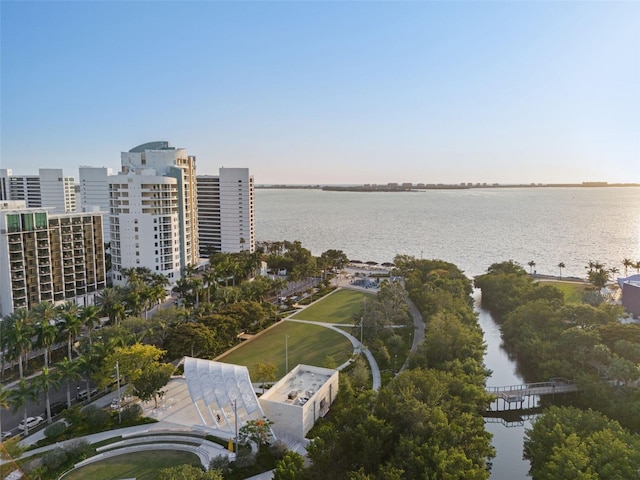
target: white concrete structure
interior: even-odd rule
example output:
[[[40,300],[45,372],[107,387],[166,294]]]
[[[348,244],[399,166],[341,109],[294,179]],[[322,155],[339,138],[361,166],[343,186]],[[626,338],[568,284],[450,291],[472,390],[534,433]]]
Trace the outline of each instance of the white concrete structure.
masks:
[[[255,252],[254,207],[254,181],[247,168],[219,168],[219,176],[197,176],[198,207],[198,224],[200,244],[200,255],[206,256],[214,252],[237,253],[243,251]]]
[[[39,170],[39,175],[31,175],[21,176],[13,175],[11,169],[0,170],[0,200],[23,200],[28,208],[44,207],[52,209],[56,213],[67,213],[76,211],[74,177],[65,177],[62,169],[55,169],[43,168]]]
[[[106,286],[102,216],[98,214],[81,213],[51,214],[47,208],[26,208],[24,201],[2,201],[0,205],[0,315],[4,316],[19,308],[31,308],[44,301],[55,303],[73,300],[84,306],[92,304],[97,293]]]
[[[155,273],[162,273],[172,285],[180,278],[183,268],[190,264],[197,265],[199,257],[196,206],[195,157],[187,155],[186,150],[172,147],[165,140],[141,145],[121,154],[122,169],[119,174],[109,177],[111,247],[114,285],[121,285],[126,281],[120,272],[125,268],[146,267]]]
[[[190,426],[198,426],[231,436],[235,436],[236,428],[241,429],[249,420],[259,420],[263,418],[264,414],[250,381],[248,369],[242,366],[189,357],[185,357],[182,362],[184,367],[184,380],[179,379],[173,380],[167,389],[173,399],[184,398],[180,403],[180,408],[169,413],[162,419]],[[185,383],[188,390],[189,401],[185,401],[184,387]]]
[[[273,427],[279,432],[284,432],[297,438],[304,438],[319,417],[325,416],[338,393],[339,387],[339,374],[337,370],[305,365],[297,366],[270,389],[261,396],[259,400],[266,417],[273,422]]]
[[[109,213],[110,209],[109,192],[109,176],[113,175],[113,169],[104,167],[97,167],[81,166],[79,169],[79,195],[78,212],[100,212],[103,214],[104,236],[107,242],[110,240],[110,232]]]

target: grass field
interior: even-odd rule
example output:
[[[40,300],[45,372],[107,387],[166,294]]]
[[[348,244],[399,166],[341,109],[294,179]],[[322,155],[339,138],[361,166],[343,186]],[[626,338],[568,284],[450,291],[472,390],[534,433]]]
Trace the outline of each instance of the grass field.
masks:
[[[158,478],[158,471],[164,468],[185,464],[196,466],[201,466],[199,458],[194,453],[162,450],[158,451],[138,452],[116,456],[80,468],[71,472],[65,476],[63,480],[114,480],[121,479],[154,480]]]
[[[285,375],[285,335],[288,335],[287,345],[289,371],[298,364],[305,364],[323,367],[335,368],[350,358],[353,350],[349,340],[335,331],[319,326],[284,321],[275,327],[246,343],[238,349],[218,359],[220,361],[247,366],[252,373],[253,367],[259,362],[273,363],[277,368],[276,379]],[[329,364],[328,357],[333,357],[334,365]]]
[[[353,316],[359,312],[362,307],[362,300],[365,298],[372,298],[372,295],[352,290],[341,290],[328,296],[310,307],[303,310],[292,317],[298,319],[323,322],[332,323],[353,324]]]
[[[564,295],[565,301],[567,304],[572,303],[582,303],[582,298],[585,291],[594,287],[590,285],[582,282],[562,281],[558,281],[554,280],[552,281],[540,280],[538,283],[552,285],[559,289]]]

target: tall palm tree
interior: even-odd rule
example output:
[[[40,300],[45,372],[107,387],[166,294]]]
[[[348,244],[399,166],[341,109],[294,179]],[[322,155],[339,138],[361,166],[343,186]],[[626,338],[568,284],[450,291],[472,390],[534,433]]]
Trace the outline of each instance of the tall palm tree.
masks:
[[[108,287],[101,291],[97,298],[97,304],[101,309],[102,314],[109,317],[110,324],[116,324],[125,317],[125,307],[122,301],[122,290],[118,287]]]
[[[81,321],[83,326],[87,329],[88,333],[89,343],[90,349],[92,344],[92,336],[94,327],[100,322],[100,310],[97,306],[93,305],[89,305],[81,309],[80,316]]]
[[[51,359],[51,348],[58,335],[58,327],[52,321],[40,321],[35,327],[37,335],[37,345],[44,349],[44,366],[49,368],[49,363]]]
[[[59,377],[57,373],[45,367],[38,376],[33,380],[33,386],[37,393],[43,392],[45,396],[45,404],[46,408],[47,422],[51,424],[51,413],[50,392],[51,388],[59,388]]]
[[[24,408],[23,413],[24,424],[25,428],[24,430],[25,436],[29,434],[26,420],[28,415],[27,410],[28,400],[36,400],[37,394],[36,389],[23,378],[21,378],[15,387],[10,391],[10,400],[13,413],[16,413],[20,408]]]
[[[70,408],[71,406],[71,393],[70,386],[71,382],[77,380],[81,378],[79,371],[79,366],[77,362],[73,362],[68,359],[69,358],[65,358],[59,362],[55,364],[56,371],[60,379],[66,380],[67,392],[67,407]]]
[[[4,386],[0,385],[0,411],[9,409],[11,405],[11,400],[10,396],[11,394],[11,390],[4,387]],[[2,431],[1,424],[1,414],[0,417],[0,432]]]
[[[559,273],[560,279],[562,276],[562,269],[567,267],[566,266],[563,262],[560,262],[557,266],[559,269]]]
[[[100,358],[94,353],[91,353],[84,355],[77,360],[79,373],[80,373],[86,384],[87,396],[88,401],[91,402],[91,394],[90,381],[92,376],[99,370],[100,364]]]
[[[628,268],[634,266],[634,262],[630,259],[629,258],[625,258],[624,260],[623,258],[622,265],[624,266],[625,272],[625,277],[629,276],[628,275]]]
[[[636,268],[637,273],[640,274],[640,261],[636,261],[635,263],[634,261],[633,268]]]
[[[7,351],[9,358],[13,359],[17,358],[19,363],[19,375],[22,380],[24,376],[23,360],[26,362],[31,346],[31,338],[33,334],[33,330],[29,311],[25,309],[18,309],[11,313],[7,318],[8,322],[7,337]]]
[[[213,286],[217,286],[217,273],[215,269],[210,268],[205,271],[202,275],[202,279],[206,289],[207,297],[207,303],[210,303],[211,299],[211,291]]]
[[[82,327],[83,323],[80,316],[81,312],[80,308],[74,301],[68,301],[59,307],[59,309],[61,316],[64,321],[63,332],[67,335],[68,351],[68,358],[70,362],[72,359],[72,346]]]

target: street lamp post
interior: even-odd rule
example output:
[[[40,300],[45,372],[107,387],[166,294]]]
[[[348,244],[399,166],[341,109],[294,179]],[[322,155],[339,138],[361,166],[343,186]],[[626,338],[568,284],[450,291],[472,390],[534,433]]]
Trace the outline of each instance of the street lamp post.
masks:
[[[237,401],[235,398],[233,401],[234,410],[235,426],[235,452],[237,456],[238,450],[238,427],[237,406]]]
[[[288,339],[289,335],[287,334],[285,334],[285,376],[288,372]]]
[[[361,317],[361,329],[360,327],[361,333],[360,337],[361,343],[361,351],[363,351],[363,345],[364,347],[363,340],[363,325],[364,319],[362,315]]]
[[[119,367],[119,363],[120,362],[116,361],[116,367],[117,383],[117,387],[118,401],[117,405],[118,411],[118,422],[120,425],[121,421],[121,403],[120,380]]]

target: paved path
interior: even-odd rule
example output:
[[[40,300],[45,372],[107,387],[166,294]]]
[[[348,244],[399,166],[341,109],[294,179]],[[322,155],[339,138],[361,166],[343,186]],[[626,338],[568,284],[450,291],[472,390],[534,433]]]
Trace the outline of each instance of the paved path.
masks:
[[[354,349],[354,352],[360,352],[364,353],[369,363],[372,372],[373,382],[372,388],[377,391],[381,386],[381,379],[380,370],[375,359],[369,350],[362,345],[359,340],[354,337],[350,334],[339,327],[349,327],[354,325],[334,324],[323,322],[286,318],[285,321],[315,325],[334,330],[349,339]]]

